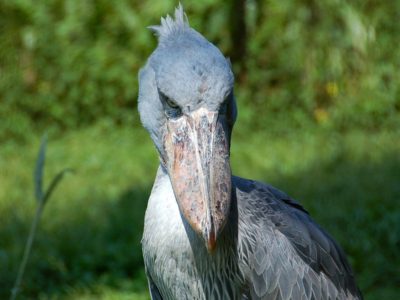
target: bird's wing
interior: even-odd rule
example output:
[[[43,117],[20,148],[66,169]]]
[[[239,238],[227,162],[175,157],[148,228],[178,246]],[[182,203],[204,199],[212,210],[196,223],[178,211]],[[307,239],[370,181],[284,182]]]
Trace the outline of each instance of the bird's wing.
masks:
[[[257,182],[234,177],[236,192],[238,212],[238,240],[240,267],[244,277],[249,287],[249,292],[254,299],[361,299],[361,295],[356,285],[354,276],[343,252],[332,238],[311,219],[307,211],[298,203],[282,192],[270,186]]]

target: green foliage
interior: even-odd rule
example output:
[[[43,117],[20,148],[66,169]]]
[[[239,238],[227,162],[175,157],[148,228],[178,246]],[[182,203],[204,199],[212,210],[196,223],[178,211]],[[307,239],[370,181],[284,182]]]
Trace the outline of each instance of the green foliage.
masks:
[[[254,93],[249,95],[260,107],[262,111],[287,114],[292,118],[299,114],[303,115],[296,119],[300,126],[305,119],[314,119],[319,123],[345,129],[356,125],[372,128],[380,127],[390,117],[399,113],[400,89],[396,81],[400,74],[399,69],[400,57],[398,51],[393,51],[392,39],[397,39],[400,28],[391,5],[382,2],[378,5],[371,1],[365,1],[357,3],[346,1],[260,1],[259,7],[253,7],[255,22],[250,26],[251,37],[249,41],[248,70],[248,89]],[[384,28],[383,23],[390,23],[392,28]],[[265,121],[261,119],[260,126]],[[258,89],[259,85],[265,88]]]
[[[233,61],[235,70],[244,70],[237,74],[240,82],[236,88],[239,101],[251,105],[245,114],[247,120],[261,128],[276,126],[282,127],[280,120],[298,125],[312,123],[344,129],[356,126],[375,128],[385,125],[393,127],[398,125],[400,102],[400,53],[395,48],[399,39],[400,25],[397,12],[400,8],[399,2],[350,1],[338,0],[315,1],[311,0],[282,1],[278,0],[262,1],[246,1],[247,55],[242,61]],[[137,92],[137,73],[156,44],[156,40],[145,26],[159,23],[160,16],[173,12],[175,1],[134,2],[126,0],[111,1],[19,0],[0,2],[0,140],[26,140],[31,132],[48,128],[50,132],[85,126],[100,118],[107,118],[115,124],[130,123],[135,116]],[[192,25],[229,55],[236,47],[230,37],[230,12],[236,10],[228,3],[216,0],[201,1],[185,1],[184,5]]]
[[[5,62],[5,72],[14,75],[4,79],[1,98],[6,99],[6,108],[2,108],[5,116],[12,111],[12,118],[8,129],[21,134],[29,128],[42,125],[55,125],[68,128],[90,123],[98,117],[107,116],[118,122],[132,119],[133,114],[126,108],[133,108],[137,92],[136,73],[142,61],[150,37],[145,29],[148,17],[144,9],[139,16],[136,9],[127,1],[117,1],[112,3],[108,1],[85,2],[67,1],[16,1],[12,3],[2,3],[0,9],[7,30],[5,39],[11,44],[8,49],[16,53],[16,60]],[[19,120],[25,120],[25,124],[19,124]],[[10,24],[16,23],[13,29]]]

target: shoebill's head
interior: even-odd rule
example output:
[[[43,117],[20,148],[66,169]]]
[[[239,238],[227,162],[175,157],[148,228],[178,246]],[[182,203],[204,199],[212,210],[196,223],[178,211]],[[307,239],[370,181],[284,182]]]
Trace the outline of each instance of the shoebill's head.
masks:
[[[215,46],[189,26],[182,7],[178,7],[175,12],[175,20],[168,16],[161,20],[161,25],[150,27],[159,37],[158,45],[139,74],[139,111],[142,123],[149,132],[159,153],[161,162],[168,173],[181,214],[195,231],[203,238],[209,251],[214,250],[219,235],[227,219],[231,201],[231,174],[229,154],[231,131],[236,118],[236,107],[233,91],[234,79],[229,62]]]

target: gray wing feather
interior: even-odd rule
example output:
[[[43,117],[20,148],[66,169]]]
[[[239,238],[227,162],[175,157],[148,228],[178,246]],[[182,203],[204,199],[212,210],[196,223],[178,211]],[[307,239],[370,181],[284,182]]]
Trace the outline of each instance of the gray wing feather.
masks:
[[[155,285],[153,281],[149,275],[147,275],[148,283],[150,294],[152,300],[163,300],[163,299],[159,291],[158,290],[157,286]]]
[[[234,183],[237,189],[236,193],[239,219],[238,239],[239,255],[241,270],[245,279],[248,283],[252,299],[363,299],[356,285],[354,276],[343,252],[331,237],[311,219],[308,213],[302,206],[282,192],[270,186],[257,182],[234,177]]]

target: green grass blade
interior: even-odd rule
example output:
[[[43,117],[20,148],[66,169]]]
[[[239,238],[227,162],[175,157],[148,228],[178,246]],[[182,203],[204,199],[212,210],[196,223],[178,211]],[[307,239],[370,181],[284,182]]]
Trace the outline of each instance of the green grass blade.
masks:
[[[74,170],[69,168],[66,168],[57,174],[52,180],[43,198],[43,203],[46,204],[46,203],[51,196],[54,190],[61,181],[65,174],[74,172]]]
[[[34,172],[34,179],[35,197],[38,202],[41,202],[43,198],[43,175],[44,171],[45,159],[47,143],[47,134],[44,134],[42,138],[42,139],[38,155],[37,157],[36,164]]]

